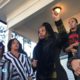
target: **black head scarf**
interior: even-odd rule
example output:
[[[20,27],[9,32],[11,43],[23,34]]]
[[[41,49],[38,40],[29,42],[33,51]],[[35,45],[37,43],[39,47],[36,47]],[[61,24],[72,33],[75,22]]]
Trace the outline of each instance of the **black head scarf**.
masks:
[[[46,30],[46,32],[50,35],[48,36],[54,37],[54,32],[51,26],[48,22],[44,22],[41,26],[44,26]]]

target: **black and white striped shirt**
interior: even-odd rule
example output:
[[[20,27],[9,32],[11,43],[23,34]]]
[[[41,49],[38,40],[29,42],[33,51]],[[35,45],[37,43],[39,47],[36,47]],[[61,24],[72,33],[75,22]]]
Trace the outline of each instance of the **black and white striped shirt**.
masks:
[[[31,65],[31,63],[29,59],[26,55],[22,54],[21,53],[18,59],[15,57],[9,52],[7,52],[7,54],[6,52],[4,56],[7,60],[11,61],[12,65],[12,73],[11,77],[12,79],[10,80],[28,80],[28,77],[31,76],[32,76],[32,78],[33,78],[33,72]],[[34,79],[31,79],[33,80],[34,80]]]
[[[11,62],[7,60],[2,58],[0,61],[0,80],[11,80],[12,68],[12,63]]]

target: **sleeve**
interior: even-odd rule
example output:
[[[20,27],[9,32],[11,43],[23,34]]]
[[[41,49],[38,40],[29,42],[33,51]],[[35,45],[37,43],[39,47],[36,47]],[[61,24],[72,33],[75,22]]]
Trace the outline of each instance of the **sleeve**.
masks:
[[[34,60],[38,60],[38,56],[37,51],[38,53],[37,48],[36,46],[33,51],[33,58]]]
[[[56,20],[55,24],[58,30],[59,34],[59,38],[61,39],[61,44],[60,42],[61,46],[62,47],[63,47],[64,52],[65,50],[65,49],[68,45],[68,35],[63,23],[61,19],[57,21]]]
[[[69,46],[68,39],[66,37],[65,40],[63,40],[62,44],[63,42],[63,51],[66,52],[65,49]]]
[[[66,34],[66,30],[63,23],[61,19],[57,21],[56,20],[55,24],[57,28],[59,33],[61,33],[65,32]]]
[[[26,57],[27,63],[26,61],[27,67],[28,77],[29,77],[33,78],[31,79],[34,80],[35,76],[35,73],[33,71],[30,58]]]

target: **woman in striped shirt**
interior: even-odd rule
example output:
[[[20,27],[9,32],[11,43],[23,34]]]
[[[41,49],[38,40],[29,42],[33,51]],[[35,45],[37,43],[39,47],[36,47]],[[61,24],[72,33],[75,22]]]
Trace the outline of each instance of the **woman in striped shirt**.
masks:
[[[20,42],[16,39],[15,38],[10,40],[9,39],[8,46],[8,52],[4,54],[6,55],[4,55],[7,60],[11,61],[13,69],[12,67],[12,76],[11,74],[12,79],[10,80],[33,80],[33,76],[32,78],[33,74],[33,71],[31,65],[31,63],[29,59],[26,55],[20,53],[20,48],[19,50],[20,46],[19,44]]]
[[[5,59],[4,56],[4,50],[5,50],[4,46],[2,42],[0,42],[0,80],[11,80],[12,65],[11,62]]]

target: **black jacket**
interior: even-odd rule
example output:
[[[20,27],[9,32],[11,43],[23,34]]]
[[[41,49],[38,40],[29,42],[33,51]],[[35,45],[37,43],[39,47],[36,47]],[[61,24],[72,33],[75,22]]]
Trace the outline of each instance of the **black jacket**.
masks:
[[[55,34],[55,37],[54,38],[50,37],[49,37],[46,39],[40,40],[34,49],[33,56],[34,59],[38,60],[37,73],[38,76],[52,77],[54,72],[56,71],[57,77],[57,79],[55,80],[67,80],[66,74],[60,63],[60,59],[59,59],[61,48],[62,50],[62,43],[61,39],[60,39],[58,34],[57,33],[53,33]]]

